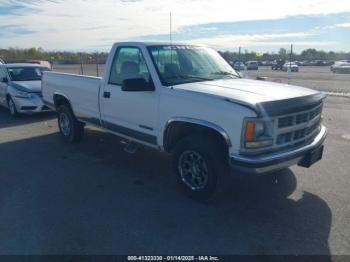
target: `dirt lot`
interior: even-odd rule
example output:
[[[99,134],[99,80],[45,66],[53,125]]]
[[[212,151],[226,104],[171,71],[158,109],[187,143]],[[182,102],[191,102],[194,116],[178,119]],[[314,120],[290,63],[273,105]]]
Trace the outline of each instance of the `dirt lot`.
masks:
[[[17,119],[11,118],[6,109],[0,108],[0,254],[201,254],[264,254],[268,255],[283,254],[350,254],[350,161],[350,98],[328,97],[324,112],[324,123],[329,130],[324,159],[310,169],[294,167],[285,173],[289,181],[278,185],[272,184],[266,178],[250,178],[237,175],[232,182],[232,191],[221,196],[206,204],[200,204],[186,198],[177,188],[170,167],[169,156],[144,148],[132,155],[125,153],[119,138],[88,126],[83,142],[77,145],[64,144],[59,134],[54,113],[31,116],[23,116]],[[305,80],[302,85],[314,84],[311,80]],[[309,75],[301,72],[297,76]]]
[[[256,78],[256,76],[267,77],[267,80],[270,81],[286,83],[312,88],[317,90],[329,92],[346,93],[350,93],[350,74],[335,74],[330,71],[329,67],[315,66],[307,66],[303,67],[299,67],[300,71],[288,74],[287,72],[279,71],[274,71],[269,68],[271,67],[260,67],[258,71],[244,71],[245,75],[250,78]]]

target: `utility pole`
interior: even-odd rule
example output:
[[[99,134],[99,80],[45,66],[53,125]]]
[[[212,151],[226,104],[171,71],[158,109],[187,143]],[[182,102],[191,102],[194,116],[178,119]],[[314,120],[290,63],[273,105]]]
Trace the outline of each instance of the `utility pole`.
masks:
[[[81,74],[84,75],[83,62],[83,56],[81,52],[80,56],[80,60]]]
[[[98,57],[98,53],[97,51],[95,56],[96,68],[96,75],[98,78],[99,74],[99,62]]]
[[[290,84],[291,73],[292,69],[291,67],[292,63],[293,48],[293,44],[291,44],[291,48],[289,60],[288,75],[288,84]]]
[[[239,55],[238,60],[239,58],[238,65],[238,71],[240,71],[241,57],[241,47],[239,47]]]

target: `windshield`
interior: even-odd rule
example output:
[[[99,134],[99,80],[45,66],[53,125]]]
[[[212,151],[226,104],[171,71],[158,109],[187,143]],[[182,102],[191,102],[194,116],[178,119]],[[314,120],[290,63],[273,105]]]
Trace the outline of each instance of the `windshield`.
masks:
[[[160,76],[163,85],[169,86],[193,82],[206,81],[210,81],[220,79],[231,79],[239,77],[235,70],[216,52],[210,48],[182,45],[170,46],[152,46],[148,48],[151,54],[152,59]]]
[[[45,67],[8,67],[7,70],[11,80],[14,81],[37,81],[41,80],[43,71],[49,71],[49,69]]]

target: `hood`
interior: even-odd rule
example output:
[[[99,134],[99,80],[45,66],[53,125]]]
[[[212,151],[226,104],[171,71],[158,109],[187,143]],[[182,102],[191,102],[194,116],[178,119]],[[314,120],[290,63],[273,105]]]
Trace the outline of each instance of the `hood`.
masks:
[[[41,81],[12,81],[11,83],[10,81],[10,86],[14,87],[14,88],[19,90],[21,91],[33,93],[37,93],[41,92]]]
[[[226,80],[207,81],[203,82],[191,83],[173,86],[175,89],[179,89],[194,92],[206,94],[222,98],[229,101],[245,105],[253,109],[260,114],[265,114],[274,115],[286,113],[288,111],[293,111],[306,106],[313,106],[316,104],[321,103],[325,95],[317,91],[310,89],[297,86],[271,82],[245,79],[228,79]]]

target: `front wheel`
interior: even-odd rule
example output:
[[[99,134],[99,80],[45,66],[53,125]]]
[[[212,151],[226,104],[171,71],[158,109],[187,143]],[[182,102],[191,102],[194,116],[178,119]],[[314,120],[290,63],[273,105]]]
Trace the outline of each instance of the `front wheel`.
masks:
[[[8,99],[8,105],[9,111],[11,115],[11,116],[16,117],[19,115],[15,104],[12,98],[10,96]]]
[[[72,111],[68,105],[61,105],[58,109],[58,124],[61,135],[66,142],[72,143],[76,143],[80,141],[83,137],[84,133],[84,127],[83,123],[79,122],[74,115]]]
[[[225,167],[228,165],[224,152],[226,152],[220,148],[220,144],[216,139],[211,136],[205,135],[192,135],[183,139],[177,144],[173,153],[173,165],[175,172],[177,181],[183,191],[190,197],[197,200],[205,200],[211,198],[217,189],[217,185],[219,180],[227,176]]]

